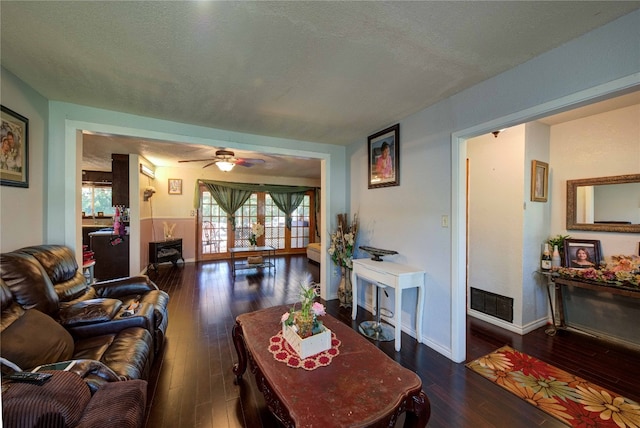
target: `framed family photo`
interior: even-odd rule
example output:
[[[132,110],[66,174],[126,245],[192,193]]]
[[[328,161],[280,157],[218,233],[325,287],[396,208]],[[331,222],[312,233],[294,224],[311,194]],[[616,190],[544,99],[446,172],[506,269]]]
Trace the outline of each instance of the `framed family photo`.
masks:
[[[384,187],[399,186],[399,123],[368,137],[368,189]]]
[[[601,244],[599,240],[569,239],[564,239],[564,266],[572,268],[586,269],[587,268],[598,268],[599,264],[602,259],[601,248]]]
[[[173,195],[181,195],[182,193],[182,179],[177,179],[172,178],[168,179],[168,194]]]
[[[543,202],[547,202],[548,198],[548,163],[535,160],[532,161],[531,180],[531,201]]]
[[[0,136],[1,143],[0,150],[0,184],[6,186],[21,187],[28,188],[28,119],[21,115],[2,105],[1,107]]]

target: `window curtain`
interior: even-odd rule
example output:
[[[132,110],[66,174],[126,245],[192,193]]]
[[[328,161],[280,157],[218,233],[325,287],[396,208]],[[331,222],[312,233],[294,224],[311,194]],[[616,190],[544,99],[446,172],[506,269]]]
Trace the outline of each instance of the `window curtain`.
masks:
[[[235,220],[235,213],[251,196],[253,192],[249,190],[235,189],[219,185],[208,183],[203,183],[219,206],[227,213],[227,219],[231,222],[232,228],[235,232],[236,227]]]
[[[297,208],[303,200],[305,193],[303,192],[287,193],[283,193],[269,192],[275,205],[282,211],[286,214],[286,227],[291,230],[292,223],[292,219],[291,215]]]
[[[199,185],[202,184],[211,192],[212,196],[220,206],[227,214],[227,218],[231,221],[233,230],[235,230],[235,212],[248,200],[252,193],[257,192],[268,192],[273,199],[276,206],[285,213],[287,227],[291,230],[291,215],[303,200],[304,193],[313,188],[304,186],[292,186],[237,183],[209,180],[200,180],[196,182],[196,190],[194,196],[194,208],[200,209],[200,196]],[[288,197],[292,194],[299,194],[300,196],[292,197]]]

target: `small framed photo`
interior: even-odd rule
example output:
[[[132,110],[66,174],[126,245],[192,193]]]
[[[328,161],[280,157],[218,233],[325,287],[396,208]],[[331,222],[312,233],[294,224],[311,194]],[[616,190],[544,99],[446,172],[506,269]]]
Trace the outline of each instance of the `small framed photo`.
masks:
[[[547,202],[548,198],[548,163],[535,160],[532,161],[531,176],[531,201],[542,202]]]
[[[28,128],[29,120],[25,117],[17,113],[2,105],[1,107],[0,136],[1,143],[0,150],[0,185],[29,188],[28,179]]]
[[[383,187],[398,186],[400,173],[399,166],[399,123],[368,137],[368,188],[370,189]]]
[[[173,195],[181,195],[182,193],[182,179],[179,179],[172,178],[168,179],[168,194]]]
[[[602,259],[601,248],[601,244],[599,240],[569,239],[564,239],[564,249],[565,265],[566,267],[582,269],[591,268],[598,268],[599,264]]]

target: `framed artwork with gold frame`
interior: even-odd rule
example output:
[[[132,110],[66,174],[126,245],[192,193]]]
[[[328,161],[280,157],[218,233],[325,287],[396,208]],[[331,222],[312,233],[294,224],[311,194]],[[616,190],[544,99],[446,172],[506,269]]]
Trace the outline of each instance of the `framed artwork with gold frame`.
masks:
[[[533,160],[531,170],[531,201],[542,202],[547,202],[548,198],[548,183],[549,167],[548,163],[536,160]]]
[[[169,178],[168,181],[168,194],[173,195],[181,195],[182,193],[182,179],[173,178]]]

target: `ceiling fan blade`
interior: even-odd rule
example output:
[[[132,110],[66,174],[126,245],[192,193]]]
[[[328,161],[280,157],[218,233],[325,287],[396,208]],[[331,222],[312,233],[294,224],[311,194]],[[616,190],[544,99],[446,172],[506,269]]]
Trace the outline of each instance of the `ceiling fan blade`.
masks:
[[[219,161],[218,160],[214,160],[214,161],[207,164],[203,166],[203,169],[215,164]]]
[[[203,158],[199,159],[183,160],[181,160],[177,161],[180,163],[189,162],[195,162],[210,161],[213,159],[211,158]]]
[[[263,164],[265,163],[265,160],[256,158],[255,159],[251,158],[240,158],[235,161],[235,164],[241,166],[250,167],[260,163]]]

